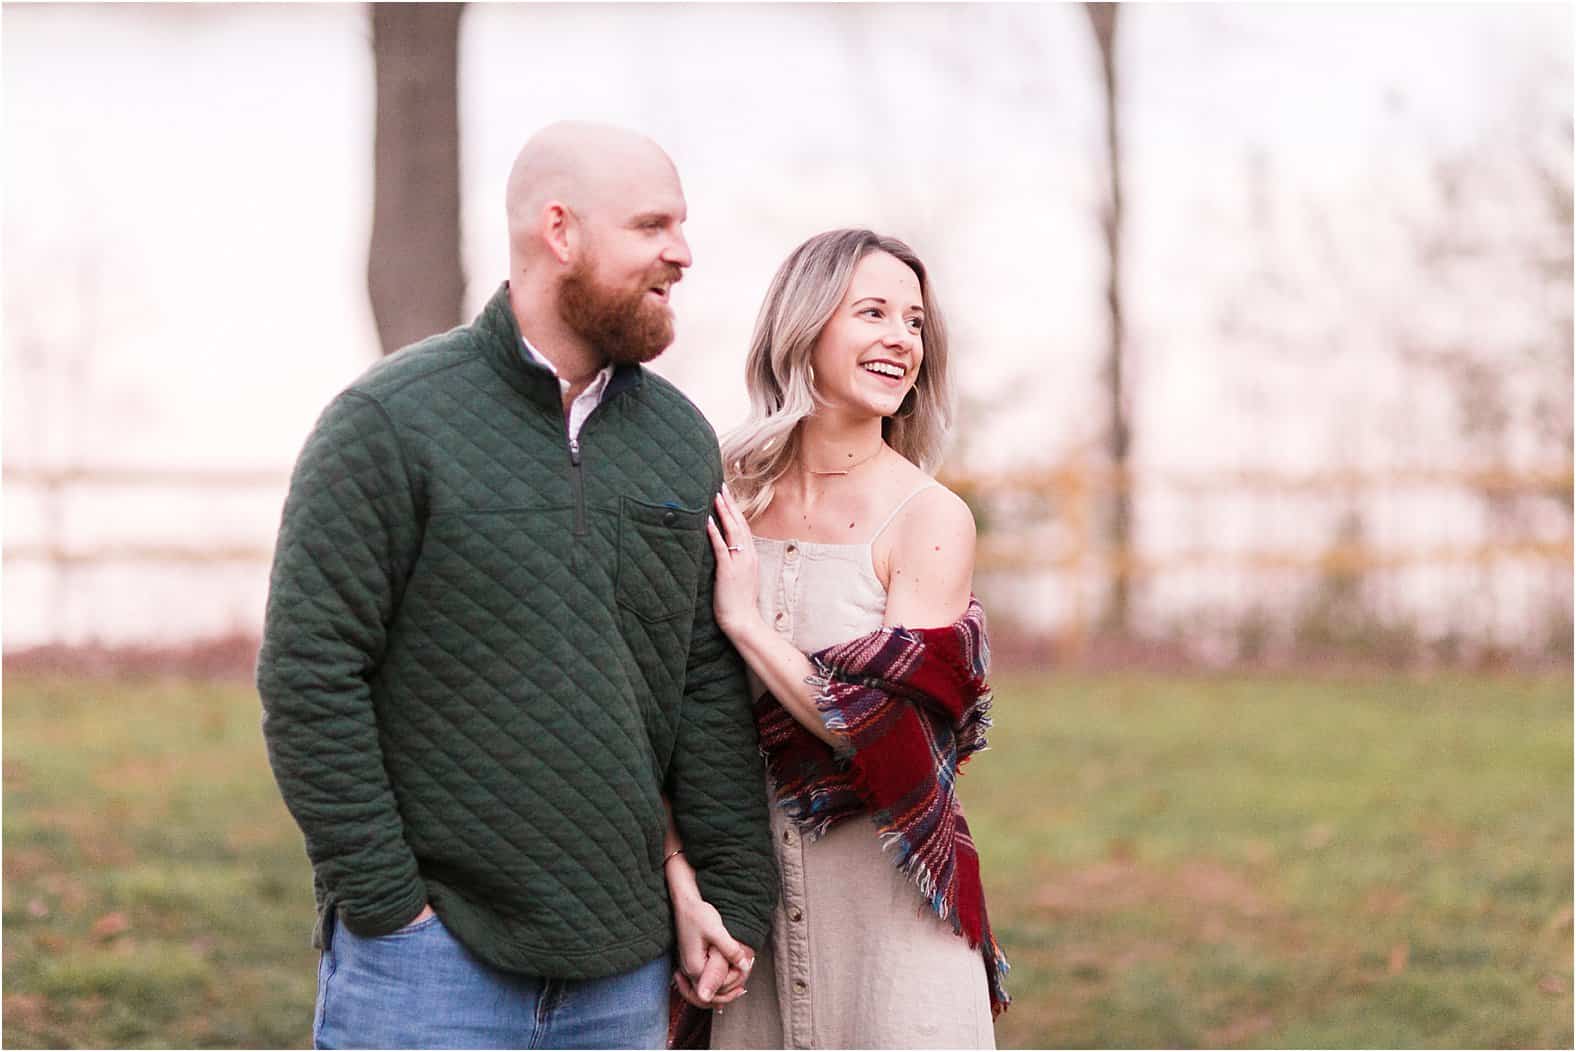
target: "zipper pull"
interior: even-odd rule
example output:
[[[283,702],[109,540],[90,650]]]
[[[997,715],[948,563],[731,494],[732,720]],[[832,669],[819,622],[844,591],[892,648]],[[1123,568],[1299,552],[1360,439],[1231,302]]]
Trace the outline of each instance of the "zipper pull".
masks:
[[[571,463],[577,467],[580,463],[580,449],[578,441],[574,438],[570,438],[569,442],[569,446],[571,457]]]

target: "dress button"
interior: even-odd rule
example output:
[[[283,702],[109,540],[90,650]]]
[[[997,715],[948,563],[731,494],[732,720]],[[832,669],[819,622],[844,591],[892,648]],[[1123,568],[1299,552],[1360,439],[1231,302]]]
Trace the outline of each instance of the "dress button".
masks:
[[[801,979],[795,979],[793,982],[793,987],[796,992],[803,992],[807,989],[807,985],[805,981]]]
[[[803,915],[801,909],[795,908],[789,911],[789,919],[796,922],[803,920]]]
[[[677,522],[678,518],[677,513],[673,511],[668,511],[661,520],[663,525],[668,526],[672,526]]]
[[[794,841],[792,830],[784,830],[782,838],[784,843],[791,845]]]
[[[783,627],[786,622],[786,614],[780,611],[775,616],[774,621],[774,625],[779,628]]]

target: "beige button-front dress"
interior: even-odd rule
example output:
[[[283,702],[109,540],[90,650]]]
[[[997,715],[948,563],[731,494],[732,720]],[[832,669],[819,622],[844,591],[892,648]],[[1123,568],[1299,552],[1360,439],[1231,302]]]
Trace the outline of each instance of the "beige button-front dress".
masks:
[[[713,1016],[712,1048],[995,1048],[992,1015],[983,957],[927,907],[917,887],[897,870],[891,855],[883,852],[874,823],[863,817],[845,819],[815,842],[807,842],[772,800],[772,825],[782,892],[773,916],[770,945],[759,949],[746,994]],[[873,568],[870,543],[845,545],[755,538],[761,573],[760,609],[768,624],[807,654],[867,633],[882,625],[887,595]]]

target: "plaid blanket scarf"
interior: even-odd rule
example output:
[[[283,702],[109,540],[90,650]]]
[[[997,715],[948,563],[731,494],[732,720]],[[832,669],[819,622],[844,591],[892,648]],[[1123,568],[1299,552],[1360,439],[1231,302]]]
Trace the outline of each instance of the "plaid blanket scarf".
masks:
[[[948,627],[912,630],[889,626],[811,655],[816,704],[828,728],[845,736],[846,742],[835,751],[803,727],[769,692],[755,702],[754,711],[762,747],[779,804],[807,838],[814,840],[840,821],[858,815],[869,815],[898,868],[915,883],[929,908],[984,957],[993,1016],[1011,1003],[1002,979],[1009,966],[989,927],[975,847],[953,786],[964,762],[986,747],[991,695],[985,679],[989,658],[983,607],[972,598],[963,618]],[[695,1010],[674,993],[670,1021],[670,1048],[706,1048],[712,1013]]]
[[[811,841],[845,818],[867,814],[900,871],[915,883],[932,911],[983,953],[994,1015],[1011,1003],[1002,979],[1009,966],[989,927],[976,850],[954,786],[961,766],[985,746],[991,696],[985,677],[989,659],[983,607],[972,598],[963,618],[948,627],[912,630],[889,626],[812,654],[817,705],[828,729],[846,737],[846,743],[835,751],[799,724],[769,693],[754,703],[760,740],[780,806]]]

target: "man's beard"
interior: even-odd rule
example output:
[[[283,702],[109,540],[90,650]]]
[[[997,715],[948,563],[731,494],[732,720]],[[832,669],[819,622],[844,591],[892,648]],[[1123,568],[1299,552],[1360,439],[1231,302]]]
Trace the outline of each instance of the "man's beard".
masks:
[[[618,291],[598,282],[594,275],[594,260],[583,256],[563,279],[559,292],[558,309],[565,323],[575,332],[616,364],[643,364],[660,355],[674,340],[673,317],[664,303],[648,300],[647,293],[653,284],[678,281],[678,273],[670,271],[632,291]]]

